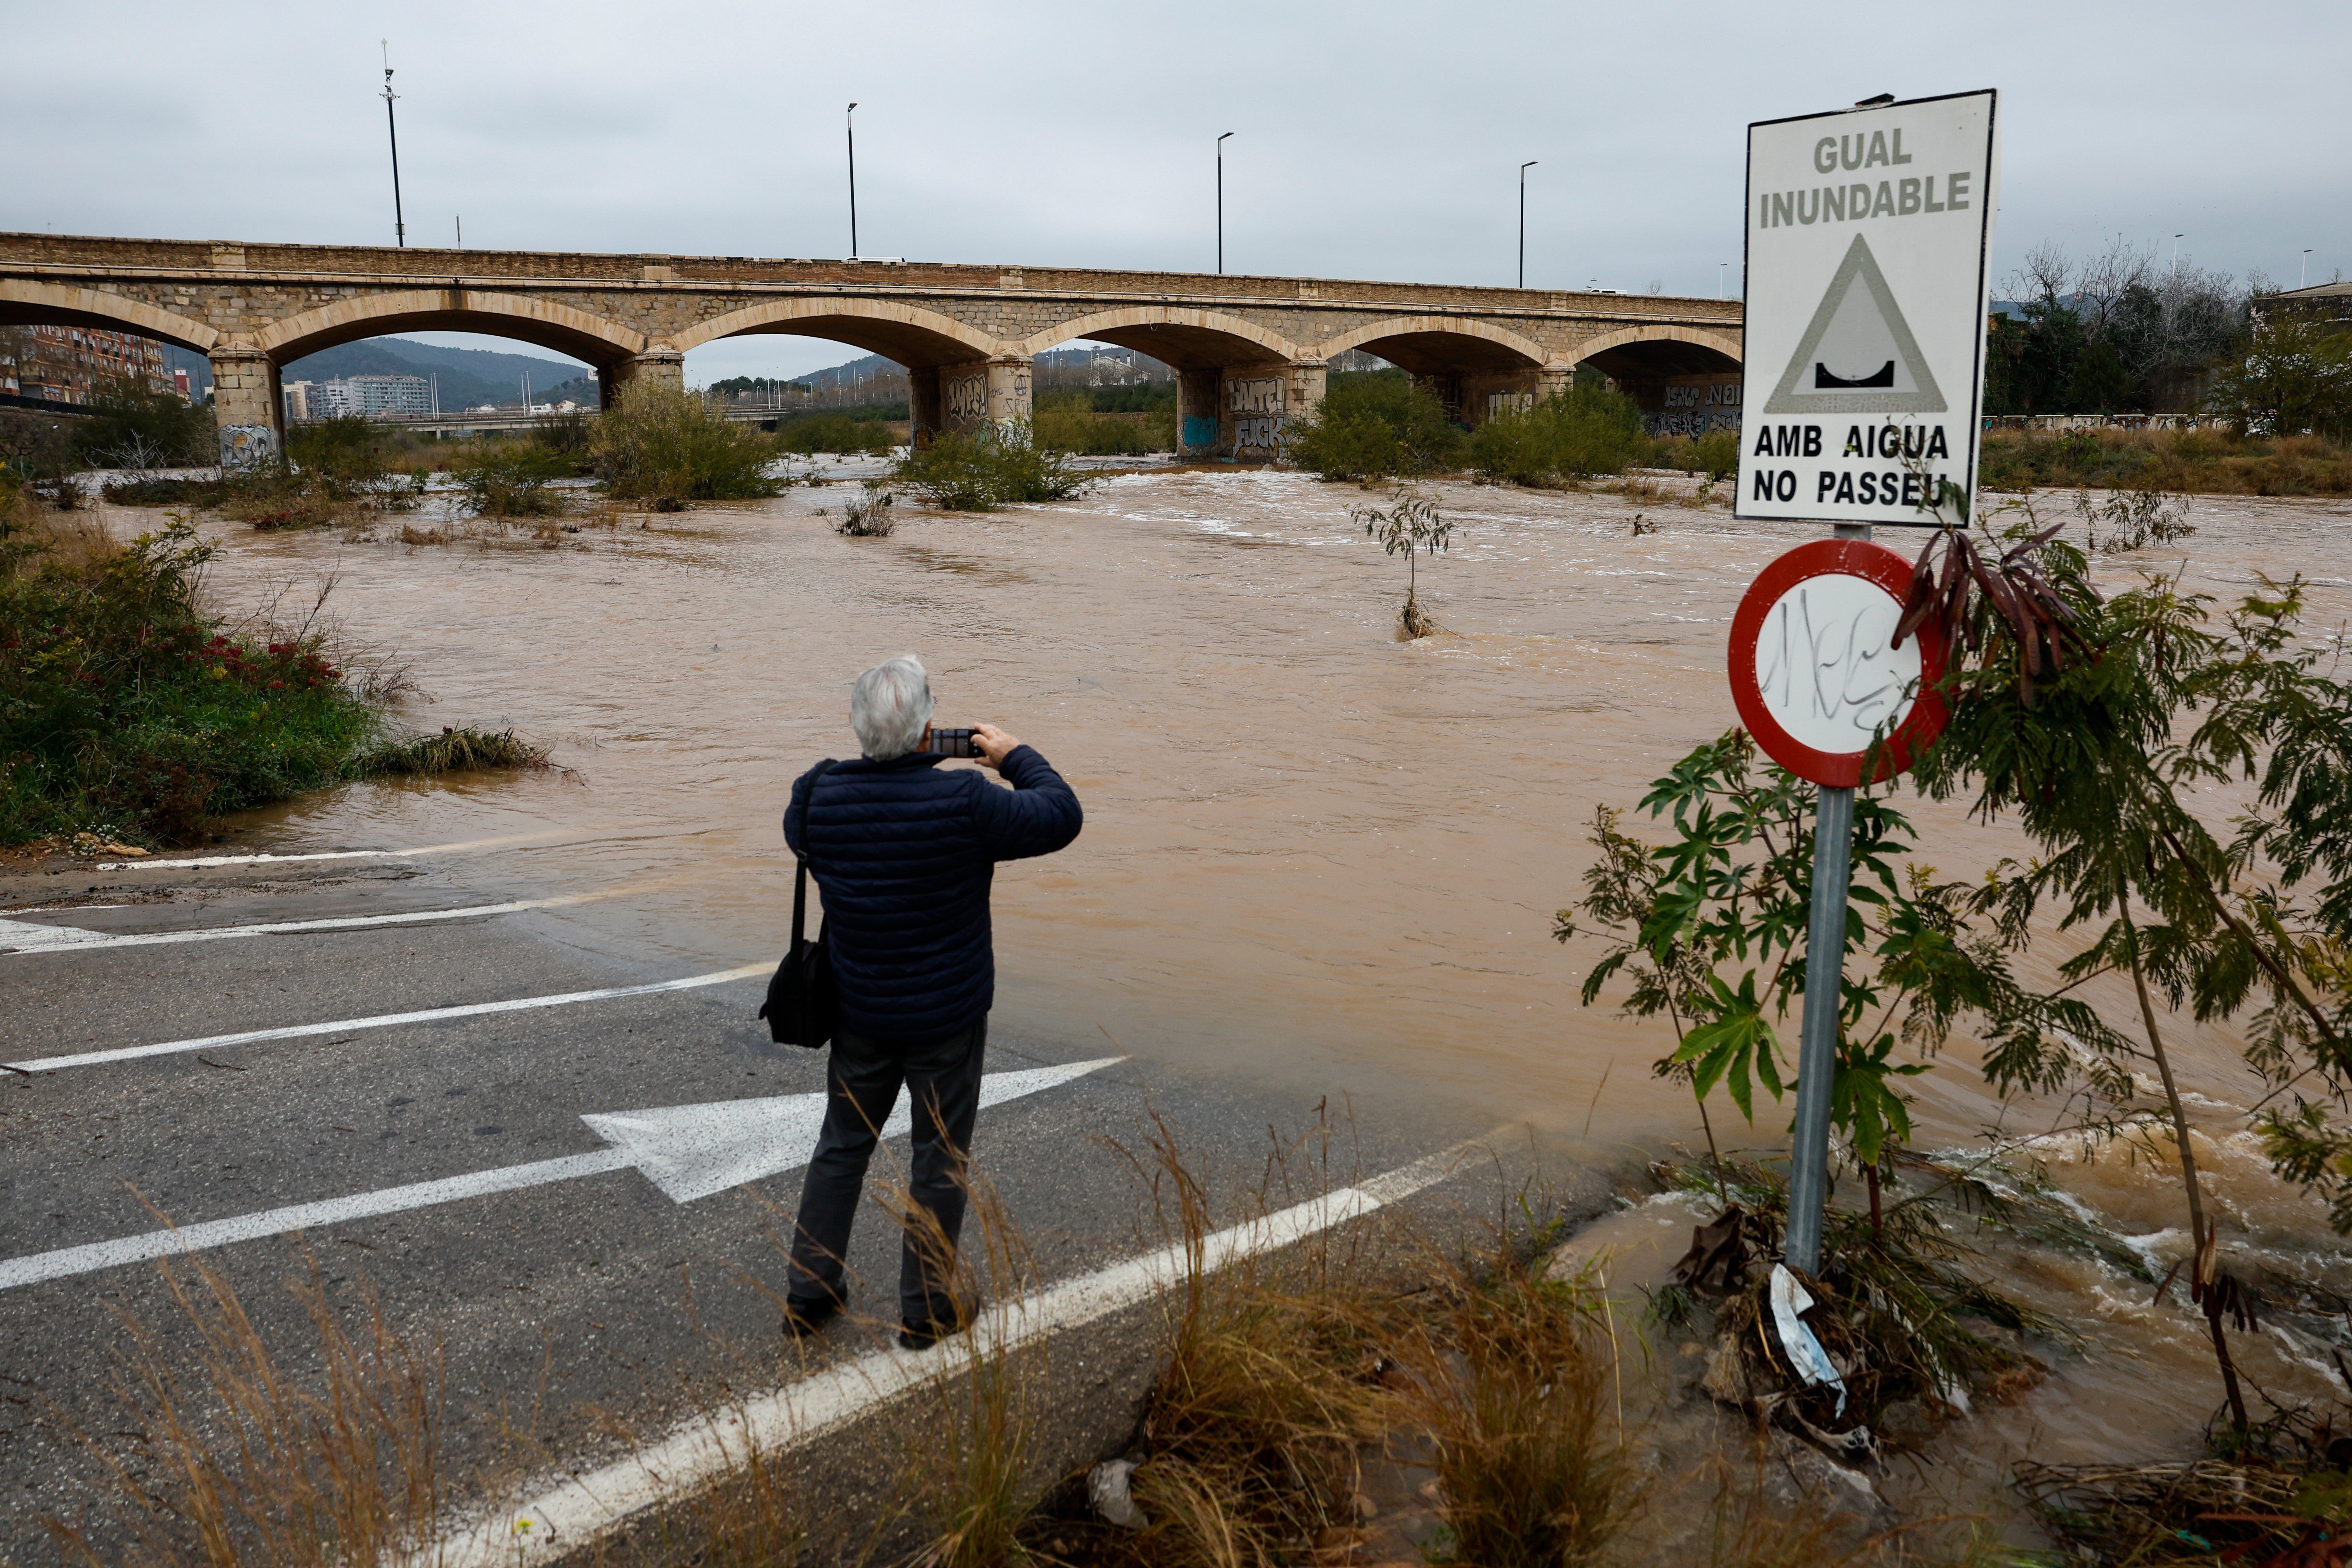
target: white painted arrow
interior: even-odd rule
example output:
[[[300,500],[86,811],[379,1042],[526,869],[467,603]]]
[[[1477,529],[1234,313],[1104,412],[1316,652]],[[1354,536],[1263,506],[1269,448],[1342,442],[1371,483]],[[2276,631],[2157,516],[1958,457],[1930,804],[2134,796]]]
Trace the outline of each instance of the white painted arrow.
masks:
[[[604,1149],[19,1257],[0,1262],[0,1289],[238,1242],[636,1166],[676,1203],[683,1204],[806,1163],[823,1121],[827,1095],[822,1092],[583,1116],[583,1120],[609,1143]],[[982,1108],[1034,1094],[1125,1059],[1113,1058],[983,1077],[980,1102]],[[910,1130],[910,1114],[904,1095],[880,1131],[887,1138]]]

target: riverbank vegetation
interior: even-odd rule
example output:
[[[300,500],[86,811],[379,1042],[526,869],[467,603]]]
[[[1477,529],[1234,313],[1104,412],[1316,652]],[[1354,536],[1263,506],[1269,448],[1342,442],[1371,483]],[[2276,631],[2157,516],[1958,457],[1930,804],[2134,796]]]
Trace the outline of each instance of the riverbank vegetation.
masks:
[[[587,448],[593,468],[613,496],[646,503],[656,510],[676,510],[690,500],[755,499],[777,495],[783,486],[766,472],[777,454],[772,439],[754,426],[728,421],[703,397],[646,379],[624,385],[614,406],[597,419]]]
[[[1457,468],[1464,437],[1433,392],[1399,370],[1331,374],[1313,419],[1292,436],[1288,449],[1292,460],[1328,480],[1351,480],[1369,485],[1394,479],[1416,477]]]
[[[2315,436],[2245,436],[2224,429],[2170,430],[2100,428],[2057,432],[1998,428],[1984,433],[1979,477],[1984,489],[2021,493],[2042,489],[2160,489],[2178,494],[2269,496],[2339,496],[2352,493],[2352,447]]]
[[[86,514],[64,517],[43,509],[20,482],[0,469],[0,845],[88,835],[142,847],[196,841],[215,817],[356,778],[540,763],[546,754],[511,735],[454,730],[417,742],[395,733],[388,708],[396,677],[350,670],[334,654],[320,600],[294,625],[228,621],[202,604],[201,572],[215,552],[183,514],[128,542],[113,540]]]
[[[878,418],[862,417],[850,412],[822,411],[779,419],[775,438],[778,451],[797,454],[885,454],[902,443],[890,426]]]
[[[1041,395],[1035,409],[1034,437],[1040,446],[1077,455],[1102,456],[1139,456],[1177,448],[1177,422],[1172,383],[1160,383],[1169,391],[1166,398],[1153,404],[1141,397],[1106,398],[1101,395],[1147,392],[1151,386],[1083,388]],[[1103,407],[1105,401],[1145,404],[1133,411]]]
[[[1624,394],[1587,382],[1522,409],[1505,409],[1493,414],[1468,437],[1463,454],[1468,467],[1484,480],[1549,488],[1596,476],[1619,474],[1631,466],[1652,466],[1657,443],[1645,433],[1639,406]]]
[[[1068,466],[1068,453],[1038,443],[1030,426],[1017,425],[1007,427],[987,427],[974,434],[941,433],[920,448],[908,451],[894,467],[890,481],[943,511],[989,511],[1009,504],[1035,503],[1064,500],[1084,491],[1093,480]]]

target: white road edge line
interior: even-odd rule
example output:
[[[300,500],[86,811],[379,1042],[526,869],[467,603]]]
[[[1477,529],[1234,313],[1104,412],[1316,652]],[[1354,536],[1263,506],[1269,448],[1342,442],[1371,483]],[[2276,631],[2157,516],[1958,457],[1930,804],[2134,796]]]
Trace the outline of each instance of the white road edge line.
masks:
[[[205,857],[146,858],[98,862],[91,868],[98,871],[123,871],[167,868],[201,868],[236,865],[288,864],[352,858],[408,858],[494,847],[562,836],[568,830],[561,829],[543,833],[511,836],[404,849],[368,849],[279,855],[268,852]]]
[[[770,1458],[815,1440],[917,1387],[942,1366],[938,1356],[967,1353],[952,1343],[932,1352],[878,1350],[711,1415],[688,1419],[645,1448],[590,1472],[550,1475],[541,1483],[551,1489],[516,1506],[446,1520],[434,1542],[396,1560],[404,1568],[505,1568],[558,1552],[570,1554],[667,1500],[686,1496],[757,1454]],[[1181,1243],[1058,1284],[1021,1300],[985,1310],[971,1331],[976,1353],[1006,1351],[1056,1331],[1088,1324],[1158,1293],[1181,1279],[1188,1248]],[[1437,1184],[1490,1147],[1491,1132],[1356,1184],[1205,1237],[1203,1267],[1212,1271],[1360,1218]]]
[[[772,965],[754,963],[736,968],[657,983],[536,996],[226,1034],[125,1047],[0,1063],[24,1072],[47,1071],[243,1045],[630,997],[719,984],[768,973]]]
[[[0,952],[5,956],[232,939],[297,932],[357,929],[509,913],[569,906],[616,896],[625,889],[611,890],[496,904],[362,917],[350,917],[138,933],[101,933],[73,927],[55,927],[18,921],[0,922],[0,942],[26,942]],[[75,933],[64,938],[29,937],[31,931]]]

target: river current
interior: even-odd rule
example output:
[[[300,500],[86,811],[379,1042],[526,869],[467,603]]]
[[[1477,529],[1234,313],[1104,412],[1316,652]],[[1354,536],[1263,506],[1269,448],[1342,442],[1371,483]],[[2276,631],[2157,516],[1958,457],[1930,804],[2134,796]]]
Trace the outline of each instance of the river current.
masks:
[[[1552,941],[1553,912],[1578,897],[1596,805],[1631,806],[1676,757],[1736,722],[1724,673],[1728,617],[1759,567],[1818,529],[1751,525],[1656,498],[1437,485],[1454,547],[1416,568],[1441,634],[1412,644],[1393,633],[1407,575],[1347,515],[1380,497],[1285,472],[1196,470],[1122,474],[1070,502],[966,518],[901,508],[894,537],[850,540],[833,531],[850,484],[793,489],[775,500],[453,544],[403,544],[401,526],[436,527],[436,510],[351,531],[267,536],[226,527],[210,584],[223,609],[294,611],[327,576],[342,647],[391,653],[414,680],[410,723],[509,725],[553,745],[568,773],[344,789],[247,820],[239,842],[280,851],[516,839],[467,863],[468,885],[548,893],[629,890],[569,911],[599,943],[667,973],[771,957],[785,938],[792,869],[776,823],[792,778],[822,756],[855,754],[845,719],[849,680],[880,658],[913,651],[931,668],[941,724],[995,721],[1038,747],[1078,789],[1087,826],[1070,851],[1000,872],[994,908],[1003,1027],[1090,1052],[1106,1035],[1165,1068],[1263,1088],[1273,1121],[1317,1100],[1440,1104],[1536,1125],[1587,1159],[1622,1166],[1699,1134],[1688,1094],[1649,1071],[1670,1044],[1661,1026],[1576,1000],[1598,944]],[[2200,1319],[2093,1252],[2001,1247],[1992,1261],[2007,1284],[2087,1336],[2017,1405],[1983,1412],[1982,1477],[2021,1452],[2055,1459],[2185,1458],[2220,1396]],[[2258,1089],[2230,1032],[2174,1022],[2227,1249],[2277,1278],[2352,1298],[2352,1269],[2319,1205],[2274,1182],[2241,1123]],[[2189,586],[2229,597],[2298,570],[2314,580],[2309,626],[2332,631],[2352,617],[2343,504],[2197,498],[2182,543],[2101,560],[2105,578],[2185,569]],[[2181,1194],[2167,1146],[2085,1148],[2055,1133],[2011,1151],[1997,1179],[2050,1182],[2053,1200],[2161,1272],[2186,1248]],[[1914,1087],[1919,1146],[1958,1156],[2059,1124],[2056,1105],[1997,1100],[1961,1039]],[[2282,1399],[2343,1396],[2326,1342],[2352,1343],[2344,1319],[2315,1309],[2239,1340],[2248,1376]],[[1658,1199],[1596,1226],[1624,1282],[1656,1280],[1686,1241],[1690,1209]],[[1906,796],[1923,834],[1916,858],[1963,876],[2021,847],[2011,836]],[[1785,1110],[1765,1106],[1750,1131],[1722,1105],[1715,1126],[1731,1144],[1785,1148]],[[2124,991],[2095,998],[2127,1019]]]

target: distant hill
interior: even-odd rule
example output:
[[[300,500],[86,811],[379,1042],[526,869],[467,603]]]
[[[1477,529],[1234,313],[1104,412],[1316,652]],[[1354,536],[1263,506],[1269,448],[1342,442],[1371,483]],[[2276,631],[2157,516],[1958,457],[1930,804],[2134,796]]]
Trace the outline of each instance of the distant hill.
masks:
[[[342,345],[289,363],[281,372],[282,381],[321,381],[356,374],[415,374],[437,377],[440,407],[446,411],[484,405],[511,405],[521,401],[521,377],[529,375],[533,401],[561,401],[543,395],[556,385],[586,377],[590,401],[593,402],[594,374],[578,362],[541,355],[438,346],[387,337]]]
[[[520,377],[529,374],[534,402],[559,402],[567,399],[593,405],[597,395],[594,372],[578,362],[547,355],[446,347],[396,338],[380,338],[342,345],[291,362],[282,368],[281,380],[317,382],[356,374],[412,374],[437,377],[442,409],[454,410],[485,404],[513,405],[521,397]],[[211,385],[210,364],[205,355],[163,344],[168,367],[187,369],[199,396]]]

